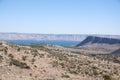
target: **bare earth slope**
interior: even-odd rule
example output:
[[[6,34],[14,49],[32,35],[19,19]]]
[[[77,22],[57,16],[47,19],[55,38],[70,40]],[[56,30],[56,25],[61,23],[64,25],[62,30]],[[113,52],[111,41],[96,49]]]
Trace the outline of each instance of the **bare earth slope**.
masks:
[[[73,53],[72,48],[68,48],[72,50],[70,52],[63,47],[51,45],[31,45],[25,46],[19,45],[3,42],[1,42],[0,45],[0,80],[89,80],[120,80],[120,63],[116,63],[112,61],[104,60],[103,58],[103,60],[96,57],[81,54],[77,54]],[[118,59],[120,59],[119,56]],[[56,47],[58,48],[55,48]]]

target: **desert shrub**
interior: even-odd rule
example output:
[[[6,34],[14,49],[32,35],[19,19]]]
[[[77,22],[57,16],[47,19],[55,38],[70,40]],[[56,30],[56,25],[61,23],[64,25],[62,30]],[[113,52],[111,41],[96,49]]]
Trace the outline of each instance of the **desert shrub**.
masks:
[[[70,70],[69,73],[74,74],[78,74],[77,71],[73,70]]]
[[[4,57],[0,55],[0,62],[2,62],[3,58]]]
[[[8,48],[6,47],[4,49],[4,53],[7,54],[8,50],[7,52]]]
[[[85,74],[88,75],[90,73],[87,71],[85,71]]]
[[[25,61],[27,57],[28,56],[22,56],[22,60],[24,60]]]
[[[1,45],[2,45],[1,41],[0,44]]]
[[[12,59],[15,57],[11,54],[7,55]]]
[[[20,48],[18,48],[17,50],[19,53],[20,49]]]
[[[34,57],[38,56],[38,53],[34,53],[33,55]]]
[[[37,68],[37,66],[35,65],[33,66]]]
[[[44,57],[44,54],[39,54],[39,57],[42,58]]]
[[[107,75],[103,75],[104,80],[112,80],[111,76],[106,74]]]
[[[70,76],[66,74],[62,74],[62,76],[60,77],[65,78],[70,78]]]
[[[93,65],[92,69],[98,69],[98,67],[94,66]]]
[[[10,65],[14,65],[18,67],[23,68],[30,69],[30,67],[25,63],[21,62],[17,60],[11,59]]]
[[[38,76],[35,76],[36,79]]]
[[[72,70],[68,68],[69,73],[72,74],[78,74],[76,70]]]
[[[98,71],[94,69],[93,72],[93,73],[95,76],[99,75]]]
[[[34,64],[35,60],[36,59],[32,58],[32,64]]]
[[[32,76],[32,73],[28,74],[31,76]]]
[[[58,61],[53,61],[52,64],[53,67],[57,67],[59,65]]]
[[[38,52],[39,53],[36,49],[34,50],[31,51],[31,52],[33,56],[34,57],[38,56]]]

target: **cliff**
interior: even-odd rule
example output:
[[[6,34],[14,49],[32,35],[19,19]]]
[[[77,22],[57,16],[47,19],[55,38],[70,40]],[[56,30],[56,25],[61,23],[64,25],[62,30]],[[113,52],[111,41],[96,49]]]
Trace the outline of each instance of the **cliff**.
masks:
[[[109,45],[116,44],[120,44],[120,39],[107,38],[99,37],[91,36],[89,36],[79,44],[78,43],[77,47],[87,44],[95,44],[93,43],[102,44],[111,44]]]
[[[111,53],[116,50],[120,48],[120,39],[108,38],[98,37],[92,36],[88,36],[87,38],[80,43],[75,46],[78,48],[83,48],[89,50],[101,52],[106,53]]]
[[[112,52],[112,54],[120,54],[120,48]]]

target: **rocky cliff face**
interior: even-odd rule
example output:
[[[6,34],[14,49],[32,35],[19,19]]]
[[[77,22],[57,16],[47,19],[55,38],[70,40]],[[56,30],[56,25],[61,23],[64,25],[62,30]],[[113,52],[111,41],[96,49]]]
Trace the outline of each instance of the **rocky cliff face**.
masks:
[[[94,44],[94,43],[101,44],[120,44],[120,39],[106,38],[98,37],[92,36],[88,36],[86,39],[76,46],[81,46],[89,43]]]
[[[112,52],[112,54],[120,54],[120,48]]]
[[[91,50],[93,50],[106,53],[110,53],[120,48],[120,39],[107,38],[99,37],[92,36],[88,36],[85,40],[83,40],[80,44],[76,45],[76,47],[83,48]]]

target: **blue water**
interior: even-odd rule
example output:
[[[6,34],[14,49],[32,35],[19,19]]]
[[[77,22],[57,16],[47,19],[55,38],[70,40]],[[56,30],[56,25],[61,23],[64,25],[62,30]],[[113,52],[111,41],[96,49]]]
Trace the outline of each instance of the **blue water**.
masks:
[[[51,44],[65,46],[73,46],[81,42],[79,41],[70,41],[56,40],[7,40],[7,42],[9,42],[17,44]]]

